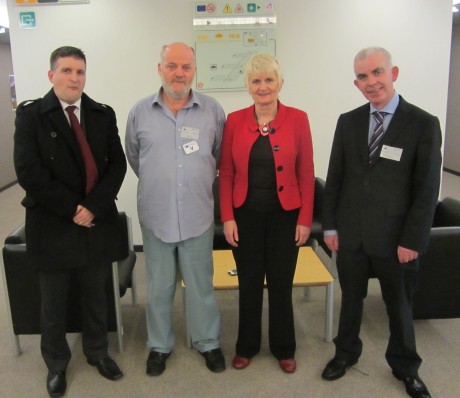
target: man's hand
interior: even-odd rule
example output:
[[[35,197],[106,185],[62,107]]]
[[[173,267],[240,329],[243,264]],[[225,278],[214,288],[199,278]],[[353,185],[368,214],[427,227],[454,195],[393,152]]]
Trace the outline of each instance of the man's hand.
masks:
[[[331,252],[335,253],[338,251],[339,247],[339,240],[338,235],[326,235],[328,236],[324,236],[324,241]]]
[[[398,245],[397,253],[399,262],[402,263],[407,263],[414,260],[418,258],[418,252],[399,246]]]
[[[84,207],[78,204],[77,209],[77,210],[74,217],[73,218],[73,222],[78,225],[84,227],[90,228],[94,226],[96,224],[93,224],[94,214],[90,211]]]

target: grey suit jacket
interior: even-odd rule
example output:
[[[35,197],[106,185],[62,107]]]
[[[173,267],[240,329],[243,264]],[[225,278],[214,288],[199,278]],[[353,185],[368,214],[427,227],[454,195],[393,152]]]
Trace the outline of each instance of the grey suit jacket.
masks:
[[[368,138],[370,105],[366,104],[339,117],[332,147],[326,183],[323,207],[322,224],[324,230],[338,230],[340,248],[355,251],[362,247],[371,256],[386,258],[396,256],[397,245],[423,253],[426,248],[439,191],[441,159],[441,132],[438,119],[400,97],[400,102],[383,138],[382,144],[403,150],[399,161],[380,157],[376,162],[370,165],[368,159]]]

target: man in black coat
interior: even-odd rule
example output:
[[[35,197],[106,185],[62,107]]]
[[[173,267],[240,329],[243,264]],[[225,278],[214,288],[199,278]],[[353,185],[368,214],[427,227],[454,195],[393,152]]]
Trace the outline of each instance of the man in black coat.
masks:
[[[47,388],[50,396],[62,396],[66,391],[66,370],[71,354],[66,338],[67,299],[71,278],[77,278],[80,285],[81,299],[83,350],[89,364],[97,367],[102,376],[115,381],[123,376],[116,363],[108,356],[106,283],[110,275],[110,263],[121,258],[117,245],[120,228],[115,200],[126,173],[126,161],[118,133],[115,114],[112,108],[94,101],[83,93],[86,79],[86,59],[82,50],[72,47],[60,47],[51,54],[48,76],[53,88],[42,98],[21,103],[17,108],[14,153],[14,162],[19,183],[27,193],[22,203],[26,209],[26,228],[27,254],[31,264],[38,269],[41,292],[41,351],[48,369]],[[66,107],[74,105],[70,115]]]
[[[441,133],[438,118],[408,103],[395,92],[393,85],[398,76],[398,68],[392,65],[390,54],[384,48],[368,48],[359,52],[354,60],[355,84],[370,103],[340,116],[334,137],[325,190],[322,221],[326,244],[332,252],[337,253],[337,267],[342,293],[342,300],[338,333],[335,339],[336,354],[323,371],[322,378],[332,381],[343,376],[348,368],[356,363],[362,351],[362,343],[359,336],[363,310],[363,301],[366,296],[369,277],[376,276],[379,280],[389,319],[390,337],[385,357],[395,377],[403,381],[409,396],[423,398],[431,396],[417,373],[422,359],[417,355],[412,314],[412,299],[417,280],[418,258],[426,249],[439,192],[441,157]]]

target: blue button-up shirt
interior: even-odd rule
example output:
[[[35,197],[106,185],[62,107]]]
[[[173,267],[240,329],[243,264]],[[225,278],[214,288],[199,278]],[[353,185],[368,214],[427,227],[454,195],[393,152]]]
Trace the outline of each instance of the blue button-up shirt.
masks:
[[[139,178],[137,198],[139,219],[142,226],[152,231],[158,238],[167,243],[180,241],[201,235],[210,227],[214,220],[212,186],[216,173],[225,118],[225,114],[219,103],[214,99],[206,95],[192,91],[189,103],[174,116],[163,100],[161,91],[140,101],[134,105],[128,116],[125,140],[127,158],[134,172]]]
[[[385,112],[386,114],[383,120],[383,130],[386,131],[399,104],[399,95],[395,92],[390,102],[386,105],[382,109],[378,110],[370,103],[370,121],[369,134],[368,136],[370,141],[374,131],[376,122],[374,117],[372,116],[373,112],[377,111],[381,112]]]

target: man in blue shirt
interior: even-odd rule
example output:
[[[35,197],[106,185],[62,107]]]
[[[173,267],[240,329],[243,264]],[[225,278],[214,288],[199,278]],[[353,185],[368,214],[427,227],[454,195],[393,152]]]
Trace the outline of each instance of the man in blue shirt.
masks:
[[[148,282],[147,322],[149,355],[147,362],[147,374],[157,376],[163,373],[166,361],[174,347],[175,339],[171,321],[173,300],[177,281],[176,271],[178,267],[186,285],[186,314],[193,346],[204,356],[208,368],[214,372],[225,371],[225,361],[219,344],[220,318],[213,287],[213,264],[212,255],[214,224],[212,185],[216,175],[225,116],[223,109],[214,98],[190,90],[196,69],[194,49],[179,42],[163,46],[158,71],[163,83],[159,92],[136,103],[128,116],[126,135],[126,150],[128,161],[139,179],[138,190],[138,211],[142,232]]]

